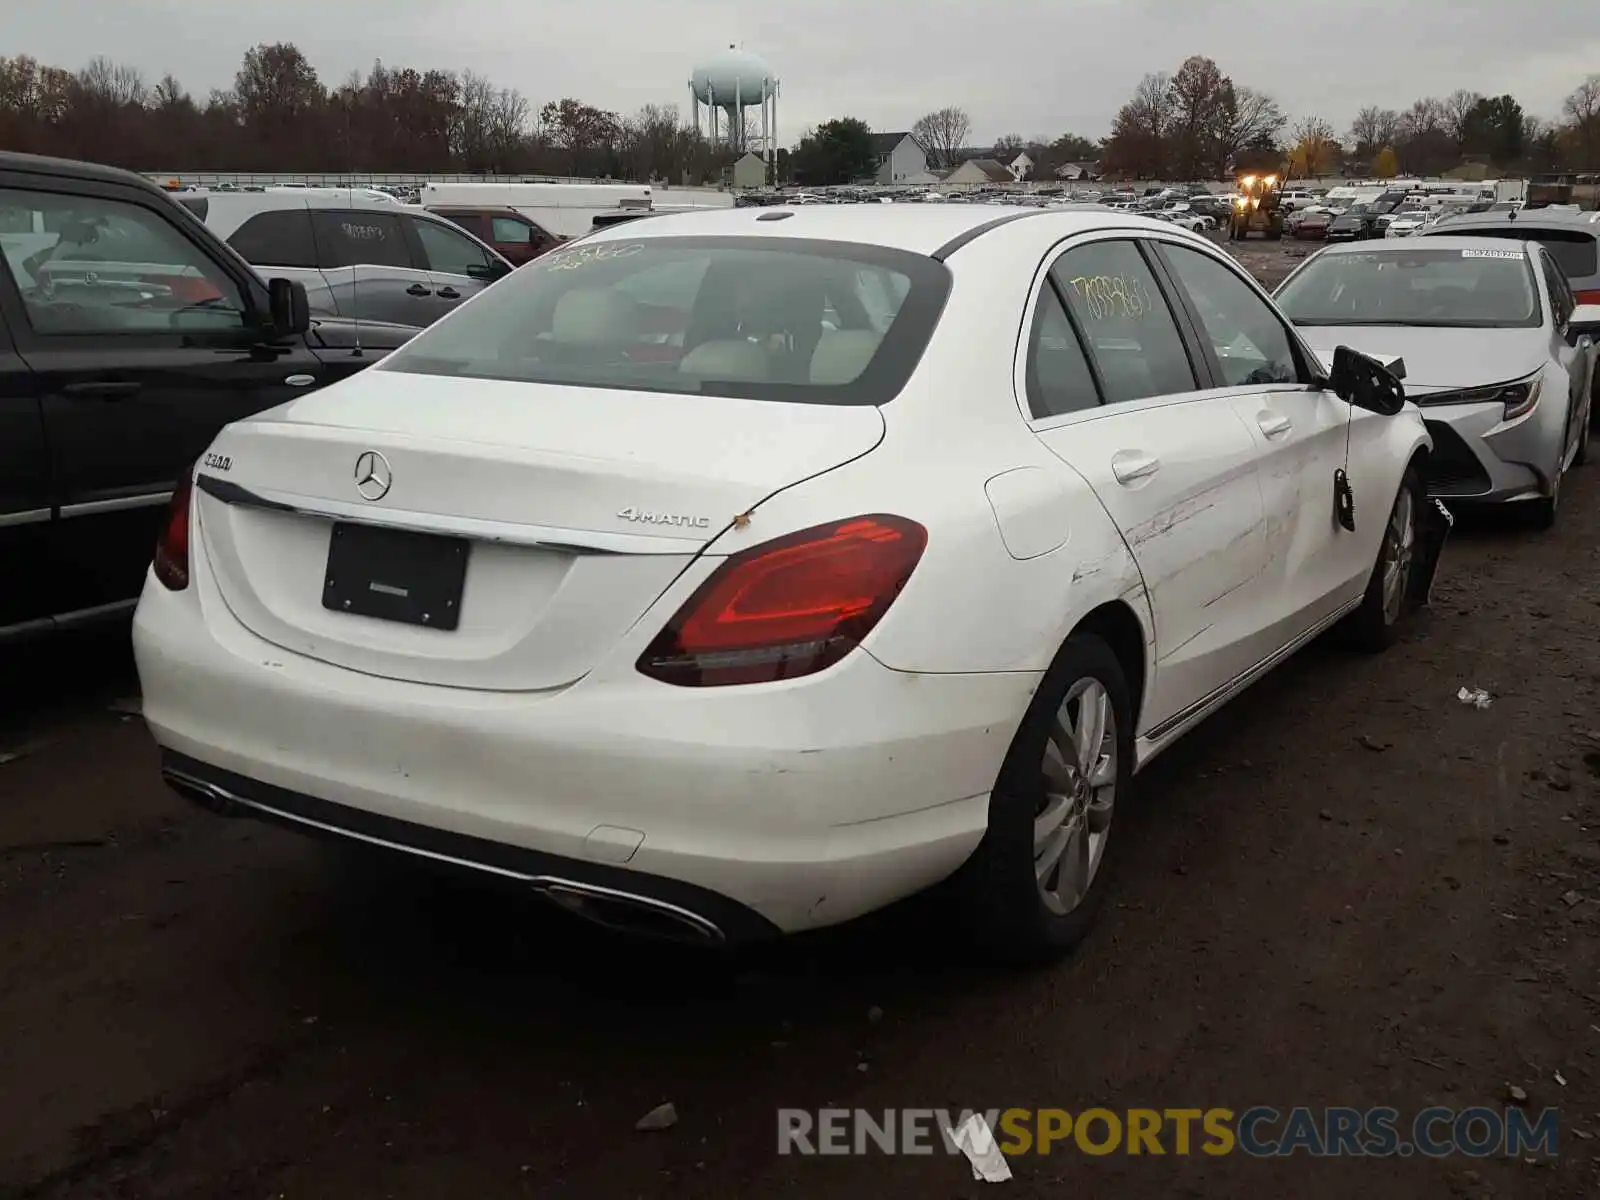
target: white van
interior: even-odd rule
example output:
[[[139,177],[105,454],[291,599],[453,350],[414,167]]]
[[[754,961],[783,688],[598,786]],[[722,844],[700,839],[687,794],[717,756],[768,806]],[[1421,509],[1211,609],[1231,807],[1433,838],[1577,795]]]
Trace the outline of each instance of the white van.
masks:
[[[549,232],[565,239],[590,233],[595,216],[620,211],[653,210],[653,197],[650,185],[616,184],[474,182],[448,183],[429,181],[422,186],[418,200],[423,207],[509,208],[525,215]]]

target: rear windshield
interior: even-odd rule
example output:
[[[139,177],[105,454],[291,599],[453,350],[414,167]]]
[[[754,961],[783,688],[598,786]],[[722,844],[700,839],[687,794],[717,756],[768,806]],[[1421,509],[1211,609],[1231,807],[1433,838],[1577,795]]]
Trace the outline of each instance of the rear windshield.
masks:
[[[1324,254],[1310,261],[1275,293],[1279,308],[1298,325],[1404,325],[1469,328],[1535,327],[1542,318],[1529,261],[1520,250],[1408,247],[1404,249]]]
[[[1530,227],[1511,227],[1508,222],[1506,227],[1476,228],[1461,231],[1461,235],[1476,238],[1486,237],[1536,241],[1546,248],[1569,279],[1574,282],[1586,280],[1600,273],[1600,255],[1597,251],[1597,240],[1595,234],[1585,231]]]
[[[949,275],[943,265],[925,256],[880,247],[818,240],[762,238],[628,238],[588,239],[540,257],[492,286],[452,318],[426,330],[384,361],[382,369],[420,374],[839,405],[882,404],[899,393],[927,345],[948,293]]]

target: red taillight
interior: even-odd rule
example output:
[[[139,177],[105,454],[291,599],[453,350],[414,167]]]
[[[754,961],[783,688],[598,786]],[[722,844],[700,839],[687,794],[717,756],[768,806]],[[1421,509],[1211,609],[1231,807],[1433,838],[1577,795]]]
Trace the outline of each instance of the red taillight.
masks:
[[[170,590],[184,590],[189,583],[189,535],[193,472],[192,468],[182,476],[171,497],[165,524],[155,550],[153,568],[156,578]]]
[[[1575,292],[1575,300],[1578,305],[1600,305],[1600,290],[1584,290]]]
[[[730,556],[686,602],[638,660],[638,670],[652,678],[681,686],[710,686],[766,682],[812,674],[836,663],[865,638],[901,592],[926,547],[927,531],[916,522],[890,515],[869,515],[805,529]]]

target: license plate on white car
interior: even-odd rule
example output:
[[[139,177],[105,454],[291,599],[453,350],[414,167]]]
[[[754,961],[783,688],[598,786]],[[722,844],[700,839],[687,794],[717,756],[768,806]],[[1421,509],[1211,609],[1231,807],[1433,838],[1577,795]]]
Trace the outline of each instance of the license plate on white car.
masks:
[[[339,522],[332,529],[322,602],[324,608],[339,612],[448,631],[458,628],[469,550],[468,540],[365,525]]]

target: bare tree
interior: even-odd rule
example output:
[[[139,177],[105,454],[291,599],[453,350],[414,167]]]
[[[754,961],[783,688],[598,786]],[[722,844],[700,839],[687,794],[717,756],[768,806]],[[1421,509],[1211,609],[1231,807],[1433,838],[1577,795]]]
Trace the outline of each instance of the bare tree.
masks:
[[[1473,113],[1482,97],[1479,93],[1466,89],[1457,89],[1440,102],[1441,123],[1445,131],[1458,145],[1465,140],[1468,130],[1469,119]]]
[[[135,68],[121,64],[115,64],[104,56],[93,58],[77,77],[78,86],[91,102],[111,108],[119,108],[130,105],[144,106],[148,100],[148,90],[139,71]]]
[[[965,146],[971,132],[971,118],[963,108],[950,106],[923,115],[911,128],[911,134],[928,154],[930,165],[943,168],[954,165],[957,152]]]
[[[1287,122],[1278,105],[1270,96],[1246,87],[1233,87],[1219,115],[1215,137],[1217,154],[1216,171],[1219,176],[1225,175],[1233,161],[1246,150],[1275,143]]]
[[[1600,120],[1600,72],[1589,76],[1570,94],[1563,100],[1563,113],[1574,125],[1585,126]]]

